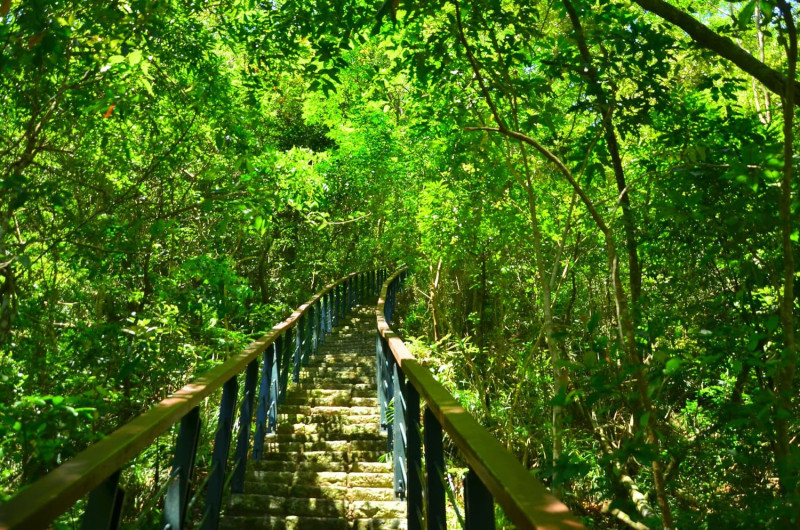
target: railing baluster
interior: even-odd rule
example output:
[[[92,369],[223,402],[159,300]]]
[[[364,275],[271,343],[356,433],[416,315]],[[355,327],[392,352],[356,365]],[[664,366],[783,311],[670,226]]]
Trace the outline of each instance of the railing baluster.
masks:
[[[316,326],[315,322],[317,311],[317,307],[313,304],[309,309],[307,325],[307,331],[306,342],[307,346],[306,351],[306,355],[304,358],[305,364],[307,365],[316,352]]]
[[[493,498],[488,490],[474,471],[470,467],[464,481],[465,524],[465,530],[494,530],[495,526],[494,509]]]
[[[325,335],[329,335],[332,331],[333,328],[334,300],[335,289],[332,289],[327,295],[327,305],[325,327]]]
[[[260,461],[262,456],[264,440],[267,430],[267,424],[270,407],[270,402],[269,398],[270,390],[270,380],[272,368],[271,358],[274,350],[274,343],[264,351],[263,356],[260,384],[258,404],[256,419],[256,429],[252,456],[253,460]]]
[[[332,300],[333,304],[332,311],[332,328],[338,327],[339,317],[340,293],[340,286],[337,286],[332,289]]]
[[[422,502],[423,494],[420,428],[420,397],[418,391],[412,385],[407,382],[404,386],[405,396],[407,436],[407,500],[408,530],[422,530],[423,506]]]
[[[319,304],[320,312],[319,316],[318,329],[318,345],[322,345],[325,341],[327,317],[327,293],[321,297]]]
[[[83,530],[117,529],[119,525],[124,497],[124,492],[118,485],[122,470],[117,470],[90,493],[86,510],[82,522]]]
[[[215,437],[214,447],[212,457],[212,466],[213,470],[209,479],[207,489],[205,511],[203,521],[202,530],[217,530],[225,481],[226,467],[232,432],[234,411],[238,388],[238,382],[235,375],[224,384],[220,408],[218,427]]]
[[[424,430],[424,452],[426,468],[426,481],[427,521],[429,530],[446,530],[446,525],[443,444],[441,425],[430,409],[426,408],[423,416]]]
[[[302,343],[303,339],[303,331],[306,315],[301,315],[298,323],[295,327],[295,333],[293,361],[293,375],[292,379],[294,383],[299,383],[300,377],[300,368],[302,360],[303,351],[303,347]]]
[[[258,360],[256,358],[248,364],[246,371],[245,388],[241,406],[239,420],[239,429],[236,449],[235,454],[234,472],[231,489],[232,493],[242,493],[244,490],[244,485],[247,463],[247,455],[249,447],[249,443],[256,384],[258,379]]]
[[[279,353],[282,348],[283,335],[276,339],[272,347],[272,354],[269,359],[269,372],[270,376],[269,399],[268,428],[267,433],[275,433],[277,428],[277,411],[280,383],[280,370]]]
[[[392,364],[394,416],[393,421],[393,451],[394,485],[395,497],[399,499],[405,499],[407,487],[406,460],[406,447],[407,447],[405,414],[406,408],[403,389],[405,385],[405,376],[392,356]]]
[[[388,435],[387,443],[389,451],[392,447],[392,434],[390,427],[388,410],[391,398],[393,394],[391,387],[391,373],[389,369],[388,362],[389,349],[386,340],[378,334],[378,339],[376,363],[377,373],[377,379],[380,409],[380,430]]]
[[[344,319],[344,315],[346,311],[345,306],[346,308],[346,294],[345,290],[346,282],[339,285],[339,304],[338,308],[339,312],[339,316],[340,326],[343,319]]]
[[[286,330],[283,336],[284,336],[280,369],[280,380],[278,404],[284,403],[288,386],[289,376],[292,359],[292,348],[293,342],[292,337],[292,333],[295,328],[293,327]]]
[[[167,491],[164,510],[164,530],[183,530],[186,510],[190,495],[198,442],[200,437],[201,423],[199,407],[195,407],[181,419],[172,468],[173,479]]]
[[[341,314],[341,318],[343,321],[347,313],[349,304],[348,295],[348,290],[347,288],[348,282],[346,279],[341,286],[342,292]]]

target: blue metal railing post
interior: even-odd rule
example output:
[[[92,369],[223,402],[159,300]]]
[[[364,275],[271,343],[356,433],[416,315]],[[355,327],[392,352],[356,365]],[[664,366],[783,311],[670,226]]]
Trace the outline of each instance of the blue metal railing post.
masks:
[[[388,397],[386,391],[387,386],[385,380],[385,357],[383,349],[386,340],[377,331],[376,336],[376,378],[379,407],[379,424],[381,432],[386,433],[387,429],[387,419]]]
[[[327,332],[327,321],[328,317],[327,300],[327,293],[321,297],[320,302],[320,312],[318,326],[319,324],[318,338],[318,342],[321,346],[325,341],[325,336]]]
[[[303,362],[304,366],[308,364],[312,355],[313,355],[315,350],[314,341],[314,325],[315,307],[312,305],[309,309],[307,314],[305,330]]]
[[[221,401],[218,426],[215,437],[211,469],[207,487],[206,496],[205,512],[203,518],[202,530],[216,530],[218,526],[225,480],[226,470],[233,425],[233,419],[238,387],[236,375],[224,384],[222,397]]]
[[[407,504],[408,530],[423,530],[423,485],[421,451],[420,420],[420,396],[413,384],[405,383],[405,389],[407,452]]]
[[[121,470],[117,470],[90,493],[88,503],[82,521],[83,530],[116,529],[119,525],[124,497],[124,492],[119,486],[119,481],[121,474]]]
[[[494,509],[494,505],[492,496],[473,469],[470,467],[464,481],[465,525],[465,530],[494,530],[495,526]]]
[[[392,367],[394,359],[392,353],[386,340],[381,337],[382,365],[381,369],[382,377],[382,383],[381,388],[384,394],[384,398],[387,405],[387,410],[385,416],[385,423],[384,427],[387,435],[387,452],[393,451],[394,437],[394,433],[393,424],[396,411],[394,408],[394,389],[392,371]],[[390,415],[388,409],[391,407],[392,410]]]
[[[343,315],[347,314],[352,305],[352,287],[351,282],[352,278],[347,278],[344,283],[343,287],[345,292],[345,298],[344,296],[345,301]]]
[[[172,479],[167,491],[163,515],[164,527],[170,530],[183,530],[186,510],[190,497],[191,486],[198,443],[202,426],[199,407],[195,407],[181,419],[171,473]]]
[[[335,286],[332,290],[332,327],[337,327],[339,320],[339,309],[340,301],[339,286]]]
[[[293,346],[292,333],[294,327],[286,329],[283,335],[282,348],[280,360],[278,404],[284,403],[289,379],[289,370],[292,360],[292,344]]]
[[[295,327],[293,362],[293,374],[292,381],[295,383],[299,383],[300,377],[300,368],[302,360],[303,350],[303,332],[306,316],[302,314],[298,323]]]
[[[273,344],[272,349],[272,354],[270,357],[269,369],[270,377],[269,403],[268,424],[268,433],[275,433],[277,428],[277,409],[280,385],[279,360],[279,353],[281,350],[283,336],[279,336]]]
[[[347,294],[346,289],[347,283],[345,280],[340,286],[340,304],[339,308],[340,312],[339,314],[340,318],[340,322],[343,320],[347,310]]]
[[[427,521],[429,530],[446,530],[443,445],[442,428],[434,414],[426,407],[423,418],[424,428],[424,452],[426,468],[426,481]]]
[[[267,430],[267,423],[270,410],[270,381],[272,370],[272,358],[274,355],[274,344],[268,347],[263,353],[263,357],[258,404],[256,419],[256,429],[252,456],[253,460],[260,461],[262,456],[264,440]]]
[[[407,441],[405,416],[406,408],[403,389],[405,385],[405,376],[392,355],[392,372],[394,396],[393,399],[394,406],[393,429],[393,448],[394,486],[395,498],[400,499],[405,499],[407,487],[406,458],[406,453]]]
[[[335,309],[334,308],[334,299],[335,289],[332,289],[327,295],[327,313],[325,335],[329,335],[332,331],[333,327]]]
[[[247,463],[247,455],[249,447],[250,436],[253,414],[253,407],[255,396],[256,384],[258,380],[258,359],[255,359],[247,365],[245,380],[245,388],[240,410],[239,421],[239,429],[235,453],[234,468],[231,490],[234,493],[242,493],[244,490],[244,485]]]

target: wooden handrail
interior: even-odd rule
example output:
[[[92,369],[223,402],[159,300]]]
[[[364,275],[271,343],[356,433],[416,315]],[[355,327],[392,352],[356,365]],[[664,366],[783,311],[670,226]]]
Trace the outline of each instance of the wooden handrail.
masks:
[[[23,528],[44,528],[151,444],[157,437],[176,423],[204,399],[240,373],[261,353],[265,351],[283,333],[290,328],[323,296],[337,286],[365,271],[358,271],[350,274],[327,286],[298,308],[284,321],[274,326],[271,330],[223,363],[207,372],[175,393],[66,462],[0,506],[0,530]]]
[[[405,270],[401,268],[388,278],[382,286],[376,310],[378,331],[386,341],[394,357],[407,379],[414,386],[438,420],[443,429],[455,443],[468,464],[472,468],[506,514],[519,529],[580,529],[585,527],[560,500],[550,493],[540,481],[535,478],[482,426],[457,401],[408,350],[402,339],[392,331],[385,319],[384,312],[389,285]]]

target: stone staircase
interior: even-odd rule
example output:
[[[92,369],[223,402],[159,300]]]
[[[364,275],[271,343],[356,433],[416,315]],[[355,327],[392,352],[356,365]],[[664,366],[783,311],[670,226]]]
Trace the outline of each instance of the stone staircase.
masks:
[[[319,353],[302,371],[300,383],[289,387],[285,402],[278,407],[278,432],[267,437],[262,462],[249,461],[244,494],[234,495],[219,526],[225,529],[284,529],[289,530],[324,529],[406,529],[406,503],[394,500],[392,464],[388,454],[386,435],[379,433],[379,416],[375,375],[375,323],[374,306],[357,306],[326,340]]]

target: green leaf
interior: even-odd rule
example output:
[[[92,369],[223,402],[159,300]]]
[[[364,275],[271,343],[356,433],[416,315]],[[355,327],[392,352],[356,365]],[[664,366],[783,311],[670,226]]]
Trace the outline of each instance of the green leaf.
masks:
[[[128,55],[127,59],[130,65],[133,66],[141,62],[142,58],[142,54],[141,50],[134,50]]]
[[[777,328],[780,321],[779,317],[776,315],[774,315],[767,319],[765,323],[765,328],[766,326],[767,331],[773,331]]]
[[[740,29],[745,30],[752,22],[752,20],[758,0],[752,0],[744,6],[739,14],[737,22]]]
[[[675,357],[666,362],[665,369],[665,374],[672,374],[679,370],[683,362],[681,358]]]

